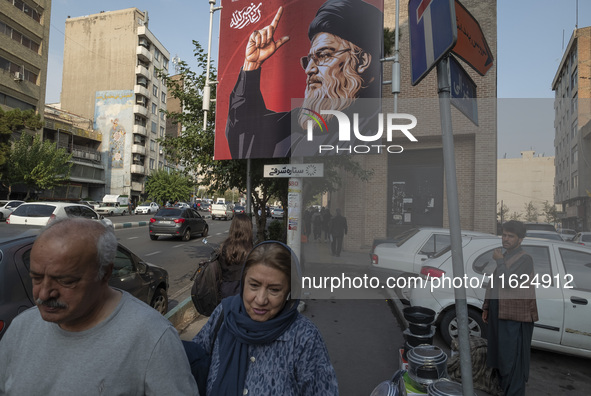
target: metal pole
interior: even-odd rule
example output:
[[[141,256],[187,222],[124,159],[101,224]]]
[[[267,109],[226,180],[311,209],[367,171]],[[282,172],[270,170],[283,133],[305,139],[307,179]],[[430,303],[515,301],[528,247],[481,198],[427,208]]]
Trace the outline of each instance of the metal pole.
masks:
[[[252,198],[251,193],[252,195],[251,176],[251,160],[249,157],[247,160],[247,174],[246,187],[247,191],[246,210],[247,215],[252,218]]]
[[[446,56],[437,65],[438,91],[442,132],[443,151],[449,221],[450,227],[453,278],[463,278],[465,272],[462,249],[461,231],[454,148],[453,132],[451,114],[451,93],[449,69],[449,60]],[[468,319],[466,293],[465,287],[454,287],[456,316],[458,324],[458,335],[463,395],[474,395],[473,387],[472,371],[469,342]]]
[[[287,243],[296,255],[301,262],[301,234],[303,223],[302,224],[303,184],[303,178],[293,178],[289,178],[288,192],[287,225]],[[291,157],[290,162],[292,164],[303,164],[303,157]]]
[[[210,8],[209,26],[208,47],[207,57],[206,74],[206,80],[204,88],[203,97],[203,103],[202,107],[204,112],[203,129],[205,130],[207,126],[207,117],[210,106],[211,89],[210,74],[211,47],[213,24],[213,14],[214,12],[222,9],[222,7],[214,7],[217,0],[209,0]]]

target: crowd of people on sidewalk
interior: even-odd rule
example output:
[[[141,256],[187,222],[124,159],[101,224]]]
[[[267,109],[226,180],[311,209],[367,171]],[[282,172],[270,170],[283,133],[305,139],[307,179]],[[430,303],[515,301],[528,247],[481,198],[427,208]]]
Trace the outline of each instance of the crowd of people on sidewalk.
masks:
[[[332,216],[329,209],[325,207],[318,209],[315,207],[310,207],[303,213],[303,220],[304,226],[303,233],[306,241],[312,242],[319,242],[330,243],[331,250],[331,254],[336,257],[340,256],[343,246],[343,240],[348,231],[347,219],[342,214],[340,208],[335,209],[335,216]]]

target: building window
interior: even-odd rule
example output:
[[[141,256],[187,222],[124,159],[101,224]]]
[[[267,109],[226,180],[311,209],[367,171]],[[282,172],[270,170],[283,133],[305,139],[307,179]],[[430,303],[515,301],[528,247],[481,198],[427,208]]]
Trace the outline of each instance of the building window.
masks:
[[[163,56],[163,60],[162,64],[164,69],[168,69],[168,62],[169,62],[167,58]]]
[[[152,121],[151,122],[151,132],[153,133],[157,133],[157,126],[156,122]]]
[[[41,45],[28,37],[2,22],[0,22],[0,33],[2,33],[16,41],[25,47],[37,53],[38,53],[40,46]]]
[[[578,126],[578,121],[576,118],[575,120],[572,124],[571,129],[571,140],[576,138]]]
[[[155,161],[154,159],[150,159],[149,162],[149,169],[152,170],[155,168]]]
[[[41,15],[35,10],[21,0],[8,0],[9,3],[11,3],[18,9],[36,21],[40,23]]]
[[[157,105],[153,103],[152,104],[152,114],[157,114]]]
[[[139,40],[139,45],[149,50],[150,48],[150,43],[147,38],[143,37],[140,37]]]
[[[163,121],[165,121],[165,114],[164,112],[160,112],[160,119]]]
[[[154,152],[156,148],[155,149],[156,144],[155,140],[150,140],[150,151]]]
[[[161,101],[162,103],[166,103],[166,92],[161,92]]]
[[[153,88],[153,94],[157,99],[158,97],[158,87],[154,85]]]
[[[577,163],[578,159],[578,146],[576,145],[575,144],[571,150],[571,164],[573,164]]]
[[[578,177],[577,172],[574,172],[571,176],[571,189],[574,189],[578,188]]]
[[[156,61],[159,61],[160,59],[161,52],[156,48],[155,47],[154,53],[154,57]]]
[[[165,131],[165,129],[162,125],[160,128],[160,137],[164,137]]]
[[[38,74],[26,69],[22,66],[12,62],[0,56],[0,70],[5,70],[10,73],[12,73],[14,78],[18,77],[21,81],[24,80],[28,81],[32,83],[37,84],[37,80]]]

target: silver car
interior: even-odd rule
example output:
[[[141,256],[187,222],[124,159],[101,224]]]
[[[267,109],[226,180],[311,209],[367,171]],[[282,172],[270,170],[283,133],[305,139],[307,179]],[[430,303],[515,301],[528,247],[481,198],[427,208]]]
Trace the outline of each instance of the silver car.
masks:
[[[25,201],[17,200],[0,200],[0,221],[6,220],[6,219],[17,207],[21,205]]]

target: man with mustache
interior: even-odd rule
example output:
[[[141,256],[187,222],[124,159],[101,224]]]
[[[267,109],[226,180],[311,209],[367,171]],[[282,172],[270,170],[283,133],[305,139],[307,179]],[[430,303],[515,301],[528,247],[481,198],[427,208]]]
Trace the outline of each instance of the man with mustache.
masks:
[[[306,134],[311,111],[318,113],[322,110],[350,110],[356,98],[380,98],[380,63],[383,13],[373,6],[361,0],[328,0],[319,9],[308,30],[308,34],[311,44],[308,55],[301,58],[300,62],[307,76],[304,102],[300,109],[283,113],[267,109],[260,90],[262,64],[290,41],[288,35],[275,40],[274,35],[283,13],[283,7],[279,8],[271,24],[251,34],[245,52],[245,60],[236,85],[230,97],[230,105],[226,133],[232,158],[260,158],[283,157],[291,155],[305,156],[316,154],[319,144],[338,144],[336,118],[328,128],[334,133],[328,134],[324,131],[314,130],[314,142],[307,142]],[[326,121],[331,122],[331,115],[323,115]]]
[[[531,283],[534,277],[534,264],[531,256],[524,252],[521,246],[526,230],[524,224],[519,221],[512,220],[502,224],[502,245],[505,252],[500,248],[494,250],[492,257],[496,262],[497,266],[488,285],[483,306],[482,319],[488,326],[487,365],[498,372],[500,385],[505,395],[511,396],[524,395],[529,373],[530,359],[530,349],[534,326],[534,322],[538,321],[538,315],[535,288]]]
[[[117,240],[113,230],[96,221],[80,218],[70,218],[53,222],[40,233],[33,246],[30,255],[30,273],[36,305],[17,316],[0,342],[0,394],[17,395],[81,395],[90,394],[113,395],[199,395],[181,342],[173,325],[154,309],[124,291],[112,288],[108,284],[116,258]]]

